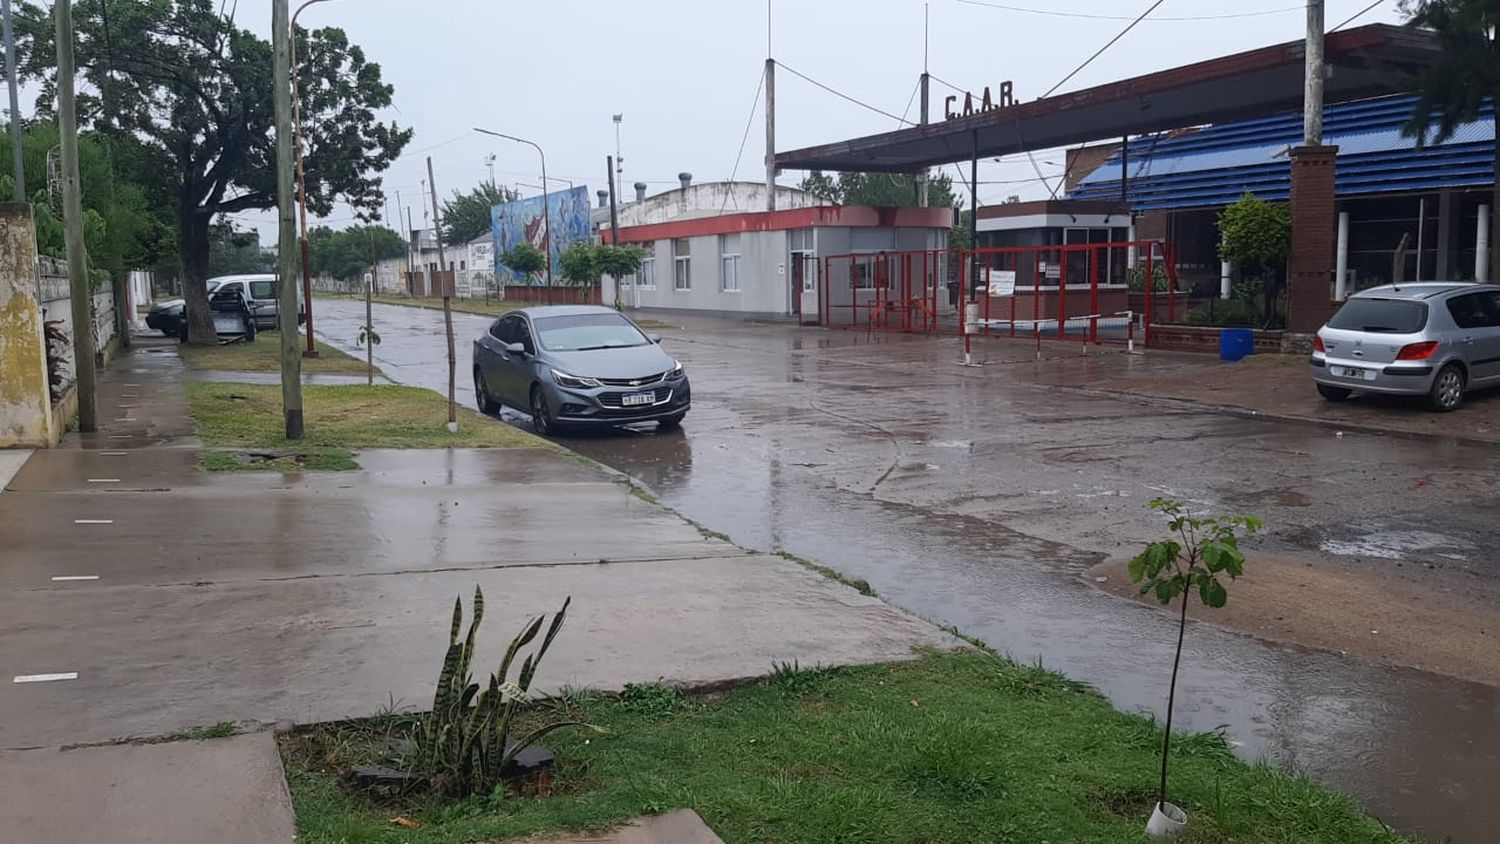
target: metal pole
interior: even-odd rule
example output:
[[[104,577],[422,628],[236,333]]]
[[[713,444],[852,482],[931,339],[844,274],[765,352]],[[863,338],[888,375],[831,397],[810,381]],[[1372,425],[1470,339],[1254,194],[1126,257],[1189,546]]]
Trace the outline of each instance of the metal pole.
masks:
[[[1489,273],[1489,253],[1490,249],[1489,238],[1491,209],[1489,205],[1482,204],[1478,206],[1476,240],[1475,269],[1475,281],[1482,283],[1487,282]]]
[[[920,120],[922,125],[929,124],[930,90],[930,75],[925,69],[920,78]],[[928,168],[923,168],[922,172],[917,177],[918,203],[920,207],[929,207],[930,175]]]
[[[447,428],[450,433],[457,433],[455,390],[456,359],[450,299],[451,295],[450,283],[441,282],[443,309],[447,348],[448,380],[448,419]],[[433,231],[438,250],[439,264],[435,277],[441,278],[447,264],[443,244],[437,195],[433,171],[432,159],[429,155],[426,160],[433,216]]]
[[[1322,142],[1322,113],[1324,94],[1324,0],[1309,0],[1307,4],[1307,23],[1305,57],[1304,130],[1303,146],[1319,146]]]
[[[532,141],[522,138],[490,130],[475,127],[473,131],[522,143],[529,145],[536,149],[540,157],[542,172],[542,192],[544,207],[544,235],[545,241],[547,302],[552,303],[553,277],[550,232],[550,204],[546,187],[547,182],[545,153],[539,145]]]
[[[765,156],[767,200],[766,207],[768,211],[776,211],[775,178],[776,174],[775,157],[775,60],[768,57],[765,64],[765,85],[766,95],[765,112],[766,146]]]
[[[304,305],[306,312],[306,348],[303,355],[307,357],[317,357],[314,334],[312,287],[310,273],[310,249],[307,226],[307,207],[301,120],[300,115],[300,91],[296,52],[295,34],[296,18],[306,7],[326,0],[305,0],[292,16],[290,25],[289,46],[297,188],[297,201],[300,208],[300,244]]]
[[[977,130],[971,130],[971,168],[970,191],[970,252],[979,248],[977,241],[977,185],[978,137]],[[968,280],[970,288],[970,297],[972,301],[980,277],[977,261],[970,260],[972,278]]]
[[[1334,300],[1342,302],[1347,298],[1347,277],[1349,228],[1350,216],[1348,211],[1338,213],[1336,261],[1334,288]]]
[[[411,210],[409,205],[406,209],[407,229],[407,279],[408,295],[415,297],[416,291],[412,283],[414,239],[416,235],[413,225]]]
[[[1423,257],[1425,245],[1425,197],[1419,198],[1416,250],[1416,263],[1413,281],[1420,282],[1423,278]]]
[[[5,54],[4,58],[8,89],[10,115],[9,126],[13,150],[15,201],[26,202],[26,195],[22,140],[19,110],[15,47],[12,22],[11,0],[0,0],[0,30],[3,34]]]
[[[273,82],[276,136],[276,164],[278,207],[278,269],[279,293],[278,324],[281,353],[281,373],[285,434],[288,439],[302,439],[304,432],[303,407],[300,376],[301,359],[297,339],[297,258],[294,179],[295,173],[292,124],[290,34],[288,0],[273,0]]]
[[[60,0],[55,6],[58,117],[63,175],[63,207],[73,329],[74,365],[78,399],[79,431],[90,434],[97,430],[94,338],[92,312],[92,293],[87,270],[87,259],[84,238],[77,140],[72,12],[72,0]]]

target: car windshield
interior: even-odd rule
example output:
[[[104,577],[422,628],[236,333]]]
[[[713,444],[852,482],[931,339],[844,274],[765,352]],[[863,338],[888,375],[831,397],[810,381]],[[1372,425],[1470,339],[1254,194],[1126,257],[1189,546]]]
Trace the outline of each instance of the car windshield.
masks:
[[[562,352],[631,347],[645,345],[651,342],[633,324],[623,317],[612,313],[593,313],[572,315],[534,318],[533,322],[541,347],[550,351]]]
[[[1404,299],[1352,298],[1346,302],[1328,323],[1328,328],[1375,333],[1416,333],[1424,327],[1427,317],[1427,305],[1422,302]]]

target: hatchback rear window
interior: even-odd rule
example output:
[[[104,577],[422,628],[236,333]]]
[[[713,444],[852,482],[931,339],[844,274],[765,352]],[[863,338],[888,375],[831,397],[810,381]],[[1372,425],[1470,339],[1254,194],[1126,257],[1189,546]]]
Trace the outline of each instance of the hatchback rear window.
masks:
[[[1329,328],[1376,333],[1416,333],[1424,327],[1427,319],[1427,305],[1423,302],[1401,299],[1353,298],[1346,302],[1327,324]]]

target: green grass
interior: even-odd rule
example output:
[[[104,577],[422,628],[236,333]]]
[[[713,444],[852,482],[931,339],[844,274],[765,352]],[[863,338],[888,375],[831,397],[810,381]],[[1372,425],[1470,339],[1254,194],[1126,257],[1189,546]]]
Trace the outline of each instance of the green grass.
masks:
[[[258,334],[255,342],[208,346],[181,345],[180,354],[185,363],[192,368],[206,370],[246,372],[280,372],[280,336],[273,333]],[[366,375],[366,363],[324,343],[318,343],[319,356],[315,358],[303,358],[301,365],[303,372],[315,373]],[[299,349],[305,348],[305,339],[299,339]]]
[[[780,665],[770,679],[710,699],[694,698],[656,685],[634,686],[618,699],[579,694],[567,701],[586,720],[610,731],[602,736],[584,730],[555,733],[546,742],[559,756],[552,797],[486,797],[442,806],[416,798],[404,804],[377,806],[341,788],[335,773],[342,763],[378,762],[394,731],[409,730],[412,721],[335,725],[282,737],[300,840],[306,844],[381,842],[436,844],[502,839],[560,829],[600,829],[634,816],[692,807],[727,842],[894,842],[1025,842],[1141,842],[1157,779],[1160,730],[1151,720],[1118,712],[1087,688],[1047,671],[976,652],[928,654],[916,662],[832,671]],[[1357,811],[1348,800],[1269,767],[1238,762],[1217,734],[1199,734],[1175,742],[1171,797],[1191,813],[1187,842],[1403,842]],[[423,824],[417,831],[395,827],[387,821],[398,813]]]
[[[304,449],[288,452],[203,451],[198,456],[199,468],[206,471],[269,471],[284,472],[307,471],[343,471],[356,470],[360,468],[353,455],[346,449]]]
[[[391,385],[303,386],[305,439],[290,442],[284,436],[280,386],[215,382],[188,382],[186,386],[191,410],[203,442],[210,447],[249,447],[305,451],[311,449],[488,447],[554,447],[545,440],[465,408],[458,408],[458,434],[446,432],[447,403],[445,398],[422,388]]]

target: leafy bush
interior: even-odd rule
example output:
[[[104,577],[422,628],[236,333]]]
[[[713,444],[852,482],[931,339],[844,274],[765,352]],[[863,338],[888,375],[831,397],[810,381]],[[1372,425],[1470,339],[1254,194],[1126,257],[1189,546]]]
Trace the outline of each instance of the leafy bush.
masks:
[[[416,772],[424,776],[434,790],[453,796],[493,793],[510,762],[522,751],[547,734],[567,726],[589,726],[582,722],[570,719],[549,722],[513,740],[510,735],[518,712],[527,701],[533,676],[564,622],[570,597],[553,617],[539,648],[525,658],[514,683],[508,677],[517,654],[539,635],[545,616],[534,617],[514,639],[483,692],[470,676],[477,630],[483,618],[484,602],[482,591],[476,586],[473,601],[473,617],[463,641],[458,638],[462,622],[461,598],[455,600],[448,647],[439,676],[431,712],[425,717],[417,735]]]
[[[1146,288],[1146,271],[1144,264],[1128,269],[1126,282],[1128,291],[1133,292],[1144,292]],[[1151,275],[1153,280],[1152,292],[1167,292],[1170,284],[1170,279],[1166,269],[1161,263],[1153,262]]]
[[[547,266],[548,258],[537,248],[529,243],[520,243],[502,255],[499,261],[508,268],[527,279],[531,276],[544,270]]]

